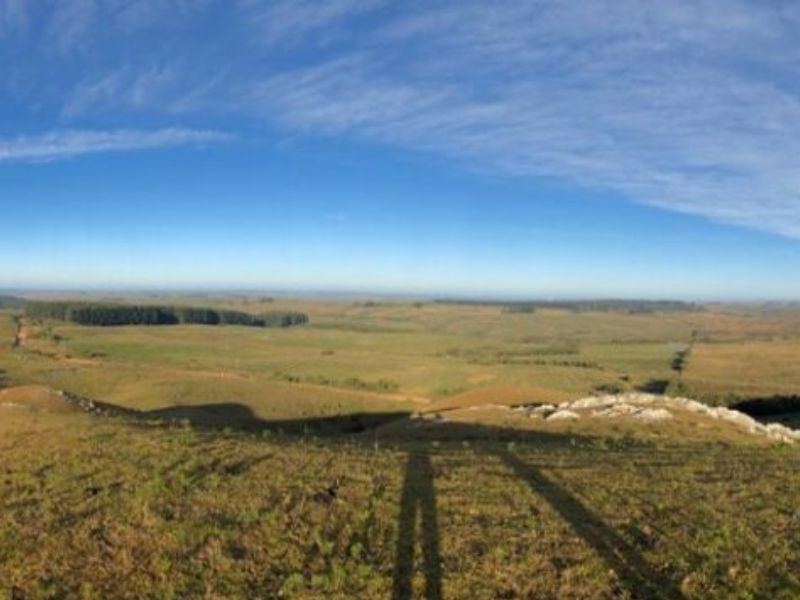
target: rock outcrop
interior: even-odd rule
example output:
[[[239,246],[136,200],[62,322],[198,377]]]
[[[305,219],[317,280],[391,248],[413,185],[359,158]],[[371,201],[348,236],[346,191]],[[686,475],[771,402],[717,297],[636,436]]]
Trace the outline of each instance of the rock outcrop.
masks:
[[[672,419],[676,411],[683,411],[734,424],[752,434],[764,435],[772,440],[789,443],[800,442],[800,430],[795,430],[778,423],[764,424],[739,411],[723,407],[714,407],[688,398],[663,396],[643,393],[630,393],[626,394],[593,396],[561,404],[524,405],[512,409],[524,413],[533,418],[542,418],[548,420],[590,418],[600,418],[604,419],[628,417],[648,422],[657,422]]]

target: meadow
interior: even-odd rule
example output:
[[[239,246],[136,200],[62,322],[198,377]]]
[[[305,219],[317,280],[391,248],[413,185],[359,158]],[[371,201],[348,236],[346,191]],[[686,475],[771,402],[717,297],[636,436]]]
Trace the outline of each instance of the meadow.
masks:
[[[717,403],[795,396],[800,389],[800,310],[790,307],[707,306],[692,312],[569,311],[558,307],[511,313],[494,306],[402,302],[295,300],[232,297],[202,299],[222,308],[249,311],[298,311],[309,314],[309,324],[288,329],[196,325],[99,327],[23,319],[25,343],[14,348],[19,310],[0,311],[0,486],[0,598],[488,598],[795,598],[800,596],[800,469],[800,450],[725,426],[682,417],[665,424],[533,421],[500,406],[569,400],[601,392],[659,388]],[[114,408],[88,415],[56,391]]]
[[[624,391],[662,385],[714,403],[795,393],[800,387],[800,371],[794,367],[800,354],[800,309],[714,306],[695,312],[636,314],[545,309],[529,313],[508,313],[495,306],[444,305],[435,303],[287,301],[263,303],[248,299],[217,300],[225,308],[252,311],[297,311],[309,314],[311,323],[298,328],[265,330],[231,326],[214,328],[189,325],[165,327],[86,327],[54,321],[33,325],[24,351],[11,354],[6,369],[14,381],[46,384],[133,407],[154,408],[179,400],[184,403],[232,400],[253,404],[266,415],[281,416],[274,394],[301,396],[311,388],[310,403],[323,405],[328,397],[337,411],[343,403],[361,407],[387,403],[443,405],[467,393],[493,403],[576,398],[603,389]],[[6,339],[13,339],[13,323],[7,313],[2,320]],[[677,354],[689,350],[679,371],[673,363]],[[307,416],[297,412],[292,408],[285,416]],[[292,406],[305,406],[300,398]]]

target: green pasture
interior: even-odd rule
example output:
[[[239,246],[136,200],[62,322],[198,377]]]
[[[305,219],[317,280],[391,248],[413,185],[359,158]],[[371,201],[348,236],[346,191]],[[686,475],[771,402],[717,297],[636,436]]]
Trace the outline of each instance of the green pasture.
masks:
[[[2,347],[0,361],[9,379],[21,383],[41,383],[133,406],[149,408],[177,401],[191,402],[229,398],[258,405],[260,411],[291,414],[294,406],[304,414],[317,401],[325,414],[350,403],[356,411],[375,404],[434,401],[477,389],[530,388],[533,402],[538,390],[550,390],[574,398],[600,391],[647,389],[655,383],[670,391],[716,398],[797,393],[800,387],[796,358],[800,356],[800,312],[712,307],[700,312],[636,314],[541,309],[533,313],[506,313],[496,307],[387,302],[381,303],[282,300],[263,304],[240,299],[217,302],[225,307],[252,310],[301,310],[311,315],[310,325],[283,329],[193,325],[163,326],[88,327],[56,322],[29,323],[30,336],[24,348]],[[0,334],[10,342],[16,329],[9,310],[0,315]],[[683,370],[674,369],[675,352],[690,348]],[[502,393],[494,401],[503,403]]]

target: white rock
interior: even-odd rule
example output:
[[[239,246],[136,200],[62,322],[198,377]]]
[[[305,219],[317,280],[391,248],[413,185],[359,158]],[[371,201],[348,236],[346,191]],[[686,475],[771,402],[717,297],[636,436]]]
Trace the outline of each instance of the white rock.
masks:
[[[545,419],[549,421],[554,420],[570,420],[579,419],[580,415],[576,412],[566,409],[560,409],[547,416]]]
[[[622,403],[617,405],[597,411],[593,412],[591,416],[605,418],[616,418],[616,417],[632,415],[644,409],[626,403]]]
[[[673,411],[682,410],[735,425],[752,434],[763,435],[773,439],[790,443],[800,440],[800,430],[794,430],[781,424],[765,425],[741,412],[724,407],[713,407],[685,397],[672,397],[643,393],[631,392],[627,394],[590,396],[557,405],[548,404],[520,406],[512,410],[523,412],[532,417],[542,417],[548,420],[577,419],[583,414],[575,411],[592,411],[587,414],[593,418],[612,418],[628,416],[650,422],[664,421],[673,418]]]
[[[563,408],[580,410],[585,409],[597,409],[609,407],[613,405],[617,402],[616,398],[611,396],[602,396],[600,397],[589,397],[570,402],[562,406]]]
[[[673,415],[670,411],[664,408],[644,408],[635,414],[634,418],[649,422],[672,419]]]

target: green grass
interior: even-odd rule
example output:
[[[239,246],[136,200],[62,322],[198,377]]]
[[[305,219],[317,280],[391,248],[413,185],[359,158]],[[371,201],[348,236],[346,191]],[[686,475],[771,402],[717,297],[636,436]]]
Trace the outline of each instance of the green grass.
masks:
[[[800,449],[773,445],[730,427],[686,417],[662,425],[616,422],[545,423],[500,410],[450,410],[442,420],[398,420],[356,435],[343,433],[394,415],[504,402],[513,403],[575,398],[607,385],[629,390],[658,379],[707,399],[798,394],[797,359],[800,355],[800,312],[719,306],[697,313],[635,315],[541,310],[531,314],[505,314],[497,307],[290,301],[261,304],[241,298],[207,300],[214,306],[248,310],[301,310],[311,315],[311,325],[285,330],[201,326],[93,328],[57,323],[31,324],[25,347],[11,348],[16,329],[11,311],[0,311],[0,385],[40,384],[131,409],[131,416],[109,418],[75,412],[0,406],[0,598],[658,598],[800,598],[800,468]],[[692,344],[682,372],[672,369],[675,353]]]
[[[654,380],[678,380],[678,374],[670,367],[677,349],[696,342],[681,378],[687,390],[706,397],[732,390],[750,395],[779,393],[800,387],[794,364],[800,353],[800,312],[749,310],[714,307],[702,312],[634,315],[611,313],[578,313],[543,309],[532,314],[508,314],[495,307],[389,303],[366,306],[343,302],[279,302],[264,304],[224,303],[229,308],[301,310],[310,314],[312,321],[308,326],[283,330],[198,326],[90,328],[54,322],[36,330],[24,354],[19,351],[6,369],[19,380],[77,387],[89,394],[111,390],[111,400],[139,402],[135,387],[147,388],[146,397],[154,398],[149,380],[186,379],[190,382],[214,376],[243,378],[269,386],[267,380],[285,380],[288,373],[295,381],[352,389],[354,381],[366,382],[366,389],[435,399],[481,387],[512,387],[553,390],[577,398],[602,386],[619,385],[628,390]],[[38,352],[68,360],[54,371],[49,358],[33,354]],[[91,374],[91,367],[74,359],[91,360],[103,375]],[[377,386],[378,381],[391,382],[392,386]],[[103,380],[94,386],[91,376]]]
[[[800,371],[796,367],[800,352],[800,339],[790,338],[769,340],[743,340],[734,342],[697,344],[693,347],[683,378],[684,387],[691,394],[712,399],[727,400],[731,398],[747,398],[789,395],[797,395],[800,391]]]
[[[633,598],[647,592],[649,598],[793,598],[800,594],[800,522],[795,500],[800,487],[800,454],[793,450],[716,442],[670,442],[656,446],[630,435],[601,437],[539,431],[511,436],[488,428],[476,429],[471,442],[441,440],[438,428],[403,436],[395,429],[386,437],[371,433],[333,440],[268,433],[257,435],[135,425],[123,421],[80,415],[24,414],[20,410],[2,421],[3,482],[0,491],[0,582],[28,598],[329,598],[429,597],[438,588],[443,598]]]

